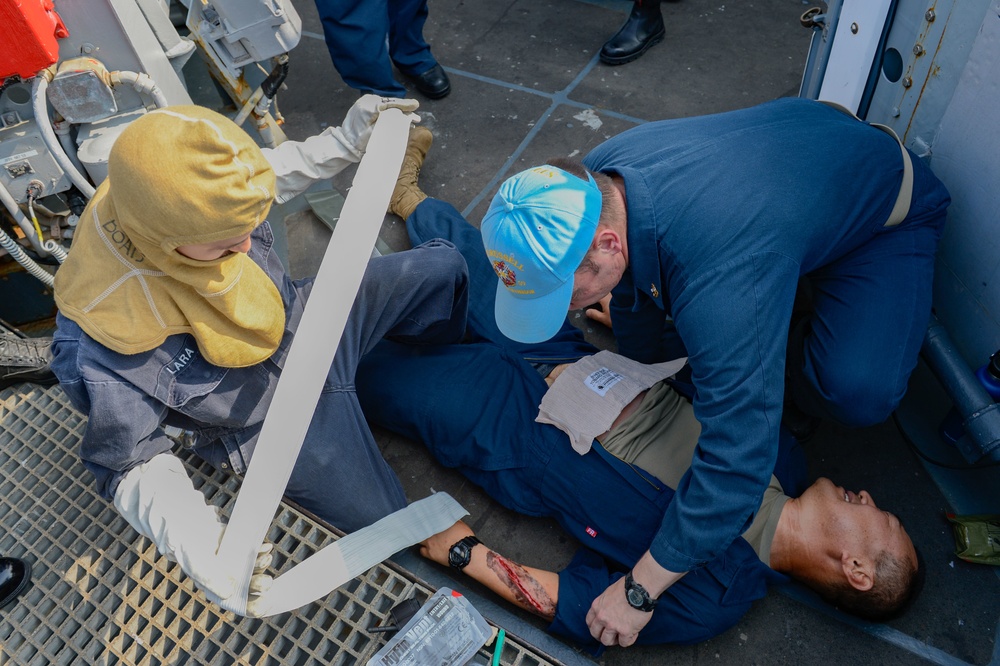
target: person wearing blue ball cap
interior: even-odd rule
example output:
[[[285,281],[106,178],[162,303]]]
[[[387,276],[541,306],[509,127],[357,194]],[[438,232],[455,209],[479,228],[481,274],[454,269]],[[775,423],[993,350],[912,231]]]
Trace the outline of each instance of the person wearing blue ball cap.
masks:
[[[485,250],[499,278],[496,296],[497,323],[502,333],[511,339],[532,342],[539,340],[535,332],[540,328],[554,332],[561,326],[573,293],[573,276],[590,247],[590,240],[597,229],[601,208],[601,194],[593,178],[588,173],[586,182],[554,166],[546,165],[530,169],[503,184],[492,203],[482,226]]]
[[[566,310],[589,306],[610,294],[610,313],[619,353],[647,364],[687,356],[694,388],[693,409],[702,429],[688,476],[681,483],[649,549],[632,569],[632,589],[619,579],[594,601],[587,618],[592,636],[606,645],[631,645],[651,616],[631,599],[655,599],[684,575],[717,557],[744,529],[756,513],[777,451],[778,429],[783,422],[802,438],[823,418],[857,428],[883,422],[902,398],[929,320],[934,257],[950,198],[942,182],[893,135],[823,103],[793,97],[723,114],[643,124],[600,144],[580,163],[553,163],[515,175],[501,187],[482,223],[485,251],[500,279],[495,313],[500,331],[521,343],[542,341],[556,333]]]

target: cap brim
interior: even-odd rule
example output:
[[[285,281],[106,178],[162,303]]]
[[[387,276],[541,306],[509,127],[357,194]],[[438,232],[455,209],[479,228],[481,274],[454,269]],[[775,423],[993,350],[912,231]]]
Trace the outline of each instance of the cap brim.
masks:
[[[573,280],[571,279],[555,290],[544,296],[535,298],[519,298],[512,293],[498,280],[495,304],[495,317],[498,328],[505,336],[518,342],[527,343],[543,342],[553,337],[560,329],[567,315],[573,292]]]

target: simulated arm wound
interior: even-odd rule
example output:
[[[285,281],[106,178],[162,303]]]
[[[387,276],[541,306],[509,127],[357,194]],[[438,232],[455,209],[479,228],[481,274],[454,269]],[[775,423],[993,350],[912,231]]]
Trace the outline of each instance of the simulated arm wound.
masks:
[[[487,565],[501,583],[509,589],[515,603],[549,621],[554,620],[556,609],[556,602],[545,589],[540,581],[528,570],[520,565],[510,561],[490,549],[487,553]]]

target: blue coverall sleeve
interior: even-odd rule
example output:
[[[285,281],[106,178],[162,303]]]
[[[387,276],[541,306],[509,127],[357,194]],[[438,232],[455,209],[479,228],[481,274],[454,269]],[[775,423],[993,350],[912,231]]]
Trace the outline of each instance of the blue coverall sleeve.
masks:
[[[670,571],[687,572],[719,556],[744,531],[756,513],[777,456],[783,390],[784,360],[788,324],[799,267],[792,259],[776,253],[763,252],[716,267],[678,291],[673,313],[677,329],[687,346],[696,394],[693,401],[695,416],[703,427],[689,473],[682,481],[649,550],[656,561]]]

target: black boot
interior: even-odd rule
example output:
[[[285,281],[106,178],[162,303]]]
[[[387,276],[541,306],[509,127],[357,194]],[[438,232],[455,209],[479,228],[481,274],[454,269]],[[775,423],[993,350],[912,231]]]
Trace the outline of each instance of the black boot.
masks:
[[[15,558],[0,557],[0,609],[13,601],[25,588],[30,579],[31,569],[30,565],[27,561]]]
[[[50,350],[51,338],[22,338],[0,326],[0,389],[22,382],[51,385],[58,381],[50,369],[51,354]]]
[[[418,75],[403,74],[423,95],[433,100],[441,99],[448,95],[451,89],[449,79],[446,73],[439,64],[436,64],[428,70]]]
[[[600,60],[609,65],[621,65],[637,59],[651,47],[663,40],[665,32],[660,6],[660,0],[635,0],[629,18],[616,34],[603,45],[600,54]]]

